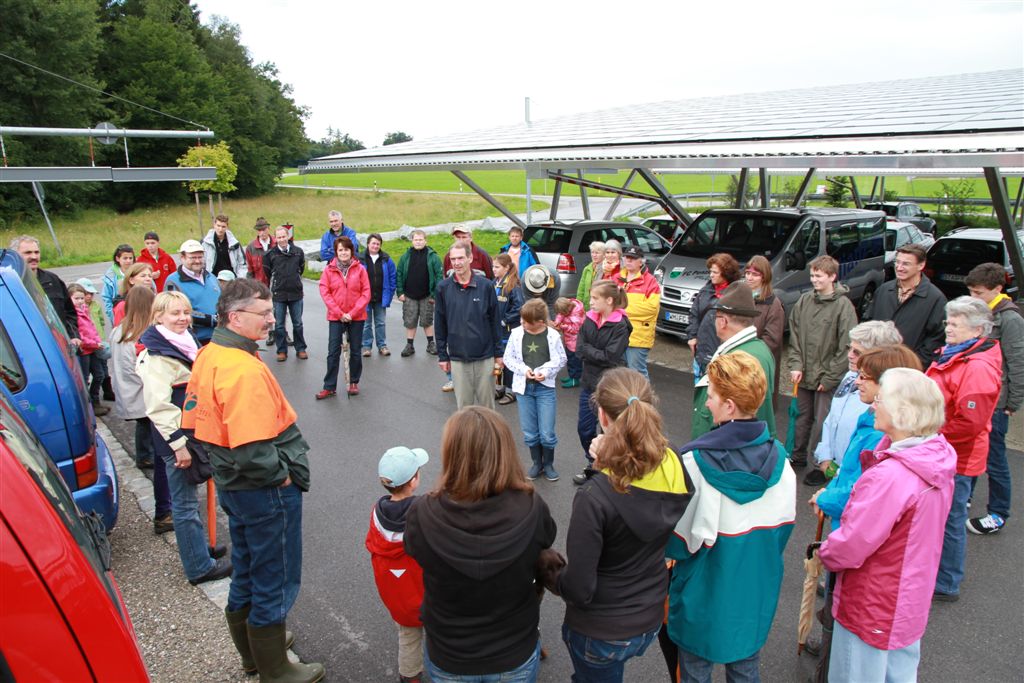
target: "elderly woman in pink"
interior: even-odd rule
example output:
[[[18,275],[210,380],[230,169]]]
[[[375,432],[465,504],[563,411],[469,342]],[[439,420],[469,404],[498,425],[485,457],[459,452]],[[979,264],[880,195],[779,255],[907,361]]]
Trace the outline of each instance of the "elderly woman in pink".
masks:
[[[944,528],[952,500],[957,454],[940,432],[945,413],[943,394],[932,380],[917,370],[894,368],[884,372],[875,401],[875,428],[885,433],[874,452],[864,451],[861,457],[863,473],[855,485],[842,516],[842,525],[822,544],[819,555],[825,567],[838,575],[832,611],[835,621],[828,681],[916,681],[921,639],[926,628],[943,542]]]

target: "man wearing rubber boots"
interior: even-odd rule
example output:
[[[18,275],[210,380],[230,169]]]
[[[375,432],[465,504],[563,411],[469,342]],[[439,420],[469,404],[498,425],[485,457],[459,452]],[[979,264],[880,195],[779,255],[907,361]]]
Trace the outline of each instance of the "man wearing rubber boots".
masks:
[[[210,344],[196,358],[183,409],[183,428],[194,428],[196,438],[206,444],[221,505],[228,515],[234,567],[226,611],[229,630],[247,673],[259,672],[261,683],[314,683],[325,677],[322,664],[291,663],[286,655],[291,639],[284,622],[300,590],[302,553],[301,540],[302,494],[309,490],[308,446],[296,424],[296,415],[271,372],[257,355],[257,343],[265,338],[274,318],[269,288],[255,279],[238,279],[224,284],[217,307],[218,323]]]

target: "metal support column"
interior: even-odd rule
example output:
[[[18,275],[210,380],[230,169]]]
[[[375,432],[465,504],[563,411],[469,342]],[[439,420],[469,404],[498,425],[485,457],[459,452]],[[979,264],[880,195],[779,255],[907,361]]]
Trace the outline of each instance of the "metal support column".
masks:
[[[759,168],[759,191],[761,204],[761,208],[769,208],[769,189],[767,169],[763,168]]]
[[[586,187],[580,184],[580,195],[582,208],[583,212],[584,220],[590,220],[591,216],[588,193]],[[583,178],[583,172],[581,169],[577,169],[577,176],[582,182]]]
[[[452,173],[461,181],[473,189],[476,193],[519,227],[525,230],[527,226],[523,221],[510,211],[500,202],[462,172],[454,169]]]
[[[990,194],[994,211],[1001,227],[1011,266],[1019,280],[1020,274],[1024,272],[1024,263],[1018,241],[1015,232],[1004,184],[1002,184],[998,168],[986,166],[983,170]],[[1017,300],[1021,302],[1022,290],[1018,287]]]
[[[44,195],[41,184],[37,182],[32,182],[31,185],[38,202],[48,228],[59,256],[63,255],[62,249],[60,245],[49,217],[44,204]]]
[[[604,220],[611,220],[613,217],[620,203],[623,196],[622,194],[617,193],[604,217]],[[632,169],[622,187],[623,190],[628,189],[637,174],[636,170]]]
[[[805,197],[806,197],[809,186],[816,172],[816,168],[809,168],[793,199],[792,206],[797,207],[803,203]]]
[[[562,182],[560,179],[556,179],[549,216],[549,220],[553,221],[557,220],[557,216],[562,188]],[[561,173],[560,169],[558,173]]]
[[[869,203],[875,201],[877,188],[878,187],[879,177],[875,175],[873,182],[869,199]]]
[[[651,170],[637,167],[636,171],[645,182],[653,189],[660,199],[660,202],[668,214],[682,226],[687,227],[693,222],[694,217],[679,204],[674,197],[655,176]]]
[[[744,208],[745,202],[745,196],[748,178],[749,169],[745,167],[741,168],[737,188],[737,194],[733,208],[740,209]]]
[[[880,184],[880,195],[878,201],[882,202],[886,201],[885,196],[885,191],[886,177],[881,175]]]
[[[859,209],[863,208],[863,202],[856,183],[854,176],[849,176],[849,178],[851,193],[856,208]]]
[[[1024,193],[1024,177],[1019,179],[1018,190],[1012,214],[1012,221],[1015,226],[1017,225],[1017,218],[1022,202],[1022,193]]]

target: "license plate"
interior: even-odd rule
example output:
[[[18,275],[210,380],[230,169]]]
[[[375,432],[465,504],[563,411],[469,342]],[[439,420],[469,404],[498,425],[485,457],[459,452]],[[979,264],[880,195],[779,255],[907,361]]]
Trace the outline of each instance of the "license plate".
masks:
[[[688,324],[689,319],[688,314],[672,312],[669,311],[665,313],[665,321],[672,322],[682,324]]]
[[[944,274],[940,276],[943,281],[963,283],[966,279],[966,276],[962,275],[950,274]]]

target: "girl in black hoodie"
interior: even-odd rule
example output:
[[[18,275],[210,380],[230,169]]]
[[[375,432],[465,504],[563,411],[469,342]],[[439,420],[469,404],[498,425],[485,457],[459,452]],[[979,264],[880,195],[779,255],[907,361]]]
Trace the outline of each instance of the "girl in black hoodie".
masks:
[[[416,499],[408,511],[404,550],[423,568],[424,596],[421,614],[426,637],[425,667],[434,683],[451,681],[456,676],[515,673],[527,680],[536,680],[540,653],[538,631],[540,598],[534,584],[538,556],[555,540],[556,526],[547,506],[526,479],[509,426],[494,410],[472,405],[455,413],[446,423],[441,440],[442,474],[434,492]]]

